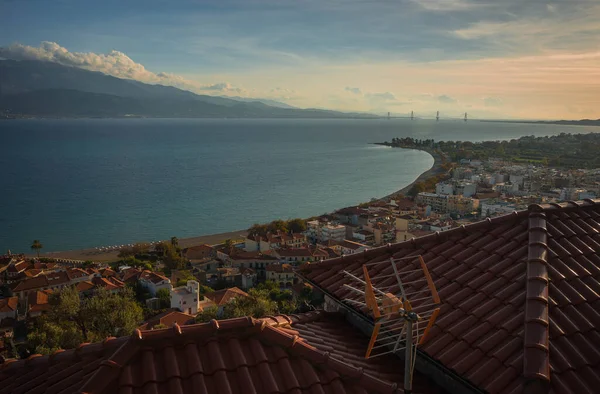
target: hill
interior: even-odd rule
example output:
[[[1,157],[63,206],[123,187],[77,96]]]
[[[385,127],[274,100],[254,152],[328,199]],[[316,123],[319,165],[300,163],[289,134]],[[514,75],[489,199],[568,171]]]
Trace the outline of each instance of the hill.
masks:
[[[210,117],[265,118],[374,118],[374,115],[350,113],[311,109],[300,109],[283,105],[276,106],[268,105],[260,100],[240,100],[199,94],[169,86],[147,84],[131,80],[117,78],[100,73],[49,62],[0,60],[0,117],[120,117],[127,116],[150,117]]]

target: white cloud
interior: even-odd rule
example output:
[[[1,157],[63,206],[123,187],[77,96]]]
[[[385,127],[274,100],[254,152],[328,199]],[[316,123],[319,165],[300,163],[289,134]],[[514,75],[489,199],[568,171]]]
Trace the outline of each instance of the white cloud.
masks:
[[[72,66],[94,71],[98,71],[115,77],[136,80],[142,82],[157,84],[164,84],[176,86],[184,86],[190,82],[181,77],[173,74],[161,72],[155,73],[148,70],[142,65],[135,62],[124,53],[114,50],[106,54],[101,54],[78,52],[71,52],[54,42],[43,41],[38,48],[20,44],[16,44],[0,48],[0,56],[16,60],[35,60],[53,62],[68,66]]]
[[[503,105],[503,100],[497,97],[484,97],[483,100],[485,106],[488,107],[492,107],[499,106]]]
[[[46,61],[103,73],[114,77],[134,80],[145,83],[167,85],[194,91],[212,91],[226,93],[244,94],[245,90],[225,82],[203,85],[195,81],[190,80],[178,75],[164,72],[155,73],[146,69],[143,65],[134,61],[122,52],[113,50],[106,54],[98,54],[90,52],[71,52],[54,42],[43,41],[38,48],[20,44],[14,44],[7,47],[0,47],[0,57],[16,60],[29,60]]]
[[[441,95],[437,97],[437,101],[444,104],[453,104],[457,103],[457,100],[454,98],[447,95]]]
[[[214,84],[201,86],[199,89],[201,90],[210,91],[216,91],[220,92],[233,93],[244,94],[246,90],[236,87],[232,86],[230,83],[226,82],[219,82],[221,83],[216,83]]]
[[[470,10],[476,8],[488,6],[484,4],[480,4],[465,0],[410,0],[414,3],[418,4],[423,8],[427,10],[434,11],[459,11]]]
[[[345,87],[345,91],[346,91],[350,92],[354,94],[361,95],[362,93],[361,89],[356,87]]]
[[[384,92],[380,93],[370,93],[365,96],[371,99],[389,101],[395,101],[396,97],[393,93],[389,92]]]

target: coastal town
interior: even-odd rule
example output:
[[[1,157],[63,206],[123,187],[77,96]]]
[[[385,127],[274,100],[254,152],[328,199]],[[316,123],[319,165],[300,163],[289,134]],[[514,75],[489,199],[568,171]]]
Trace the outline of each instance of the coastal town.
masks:
[[[38,253],[44,247],[39,239],[30,246],[38,255],[13,254],[9,251],[0,258],[0,361],[27,359],[78,347],[79,343],[101,341],[108,337],[129,335],[133,330],[152,331],[248,316],[263,320],[273,316],[305,316],[319,320],[325,311],[339,310],[340,290],[323,276],[322,267],[334,264],[350,267],[353,261],[378,259],[379,255],[431,243],[434,251],[449,238],[458,245],[488,234],[467,230],[485,223],[492,229],[516,211],[515,220],[541,207],[548,212],[574,210],[582,219],[575,220],[570,212],[566,224],[552,224],[564,235],[582,232],[593,242],[587,245],[596,260],[600,249],[597,197],[600,193],[600,168],[561,168],[535,162],[511,161],[503,157],[458,157],[429,141],[410,141],[385,143],[389,146],[428,150],[437,160],[429,174],[396,194],[307,219],[278,220],[265,224],[256,224],[234,238],[182,247],[176,237],[160,242],[131,244],[111,248],[119,255],[112,261],[100,261],[96,256],[107,251],[97,247],[86,260],[55,257]],[[587,283],[598,318],[599,280],[597,263]],[[496,392],[494,384],[507,386],[509,381],[497,383],[477,379],[470,369],[456,372],[474,381],[475,386]],[[340,284],[339,267],[327,272]],[[600,367],[600,352],[597,356],[590,368]],[[443,255],[450,261],[460,262],[462,258]],[[519,220],[513,232],[525,228]],[[444,360],[444,356],[431,349],[431,354]],[[444,335],[445,327],[440,325],[437,335]],[[500,237],[503,243],[512,243],[513,239]],[[433,271],[441,284],[444,276]],[[599,320],[592,335],[598,335]],[[464,348],[461,357],[471,357]],[[453,331],[458,342],[461,334]],[[453,295],[442,290],[447,298]]]

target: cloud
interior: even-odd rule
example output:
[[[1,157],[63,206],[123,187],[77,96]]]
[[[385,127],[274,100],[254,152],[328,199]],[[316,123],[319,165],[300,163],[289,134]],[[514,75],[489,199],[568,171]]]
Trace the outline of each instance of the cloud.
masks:
[[[245,94],[245,90],[225,82],[204,85],[175,74],[164,72],[155,73],[146,69],[143,65],[134,61],[122,52],[113,50],[106,54],[71,52],[54,42],[43,41],[38,48],[19,44],[14,44],[7,47],[0,47],[0,57],[16,60],[29,60],[46,61],[103,73],[114,77],[139,81],[145,83],[167,85],[194,91],[211,91],[225,93]]]
[[[232,86],[230,83],[226,82],[219,82],[221,83],[209,84],[211,85],[206,85],[199,87],[200,90],[207,91],[225,92],[242,94],[246,92],[245,91],[244,89]]]
[[[487,107],[492,107],[499,106],[503,105],[503,101],[500,98],[496,97],[485,97],[484,99],[483,97],[484,105]]]
[[[444,104],[453,104],[457,103],[457,100],[447,95],[441,95],[437,97],[437,101]]]
[[[384,92],[380,93],[370,93],[365,96],[368,98],[377,100],[390,101],[395,101],[396,97],[393,93],[389,92]]]
[[[356,87],[345,87],[345,91],[346,91],[359,95],[363,94],[362,93],[361,89]]]
[[[461,11],[470,10],[476,8],[487,6],[486,4],[480,4],[465,0],[410,0],[414,3],[418,4],[423,8],[427,10],[434,11]]]
[[[0,57],[16,60],[34,60],[52,62],[99,72],[119,78],[130,79],[153,84],[162,84],[188,88],[191,82],[179,76],[165,72],[155,73],[148,70],[142,65],[135,62],[124,53],[114,50],[106,54],[101,54],[77,52],[71,52],[54,42],[43,41],[38,48],[19,44],[14,44],[7,47],[0,47]]]

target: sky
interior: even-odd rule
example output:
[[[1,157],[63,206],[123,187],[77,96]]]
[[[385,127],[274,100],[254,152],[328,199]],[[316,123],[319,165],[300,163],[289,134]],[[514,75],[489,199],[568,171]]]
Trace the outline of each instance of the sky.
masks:
[[[438,110],[441,117],[458,117],[466,111],[473,118],[567,119],[600,118],[600,0],[384,0],[380,1],[358,0],[118,0],[0,0],[0,57],[15,59],[39,59],[99,71],[119,77],[175,86],[203,94],[275,99],[294,106],[405,115],[413,111],[420,117],[433,117]]]

